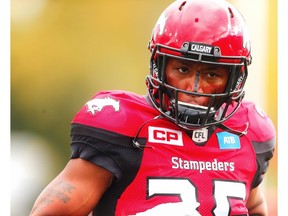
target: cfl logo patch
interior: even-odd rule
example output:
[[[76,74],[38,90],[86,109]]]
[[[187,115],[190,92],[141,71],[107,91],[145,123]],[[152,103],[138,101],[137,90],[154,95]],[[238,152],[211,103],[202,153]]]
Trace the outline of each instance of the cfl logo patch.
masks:
[[[182,132],[180,131],[165,128],[149,126],[148,131],[148,141],[152,143],[163,144],[181,146],[183,146]]]
[[[200,129],[194,130],[192,136],[192,140],[197,143],[202,143],[207,141],[208,139],[208,129],[206,128],[202,128]]]

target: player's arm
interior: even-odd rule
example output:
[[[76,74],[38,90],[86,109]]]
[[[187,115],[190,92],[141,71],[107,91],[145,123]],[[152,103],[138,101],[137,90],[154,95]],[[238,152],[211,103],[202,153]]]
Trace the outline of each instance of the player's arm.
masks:
[[[267,206],[266,201],[261,188],[262,187],[258,186],[257,187],[251,190],[250,195],[247,202],[246,206],[248,210],[250,216],[256,215],[259,216],[267,216],[268,214]]]
[[[77,159],[71,159],[63,170],[42,192],[37,199],[30,214],[31,216],[48,215],[59,215],[63,216],[68,215],[88,215],[98,202],[103,194],[110,185],[113,179],[112,173],[88,161],[79,158]]]

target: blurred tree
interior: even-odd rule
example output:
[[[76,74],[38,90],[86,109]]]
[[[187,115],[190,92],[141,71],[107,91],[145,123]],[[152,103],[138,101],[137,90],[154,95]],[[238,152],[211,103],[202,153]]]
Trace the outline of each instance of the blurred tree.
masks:
[[[32,131],[42,135],[54,145],[56,152],[62,155],[64,164],[70,155],[69,140],[69,132],[70,122],[77,110],[97,91],[103,89],[124,89],[145,94],[145,77],[149,70],[149,54],[147,46],[152,28],[160,12],[171,1],[163,1],[156,5],[151,1],[144,0],[135,2],[130,0],[118,1],[42,1],[42,5],[33,1],[25,2],[13,0],[11,11],[11,116],[11,131]],[[42,10],[37,12],[31,10]]]

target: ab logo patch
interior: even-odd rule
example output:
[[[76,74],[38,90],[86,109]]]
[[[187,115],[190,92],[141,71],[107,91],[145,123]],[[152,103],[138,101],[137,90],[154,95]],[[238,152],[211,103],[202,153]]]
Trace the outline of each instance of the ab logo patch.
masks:
[[[220,149],[240,149],[240,141],[239,136],[236,135],[228,132],[220,132],[216,134],[218,135],[217,136]]]

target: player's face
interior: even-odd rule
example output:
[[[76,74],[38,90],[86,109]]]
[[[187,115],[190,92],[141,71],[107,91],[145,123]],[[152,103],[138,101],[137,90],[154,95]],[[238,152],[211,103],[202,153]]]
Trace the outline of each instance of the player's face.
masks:
[[[226,66],[207,64],[194,62],[176,59],[170,58],[169,59],[166,66],[166,75],[167,83],[173,87],[192,92],[195,92],[209,94],[223,93],[225,89],[226,84],[229,77],[229,70]],[[178,100],[184,102],[204,106],[209,106],[209,98],[207,97],[192,96],[184,93],[180,93]]]

